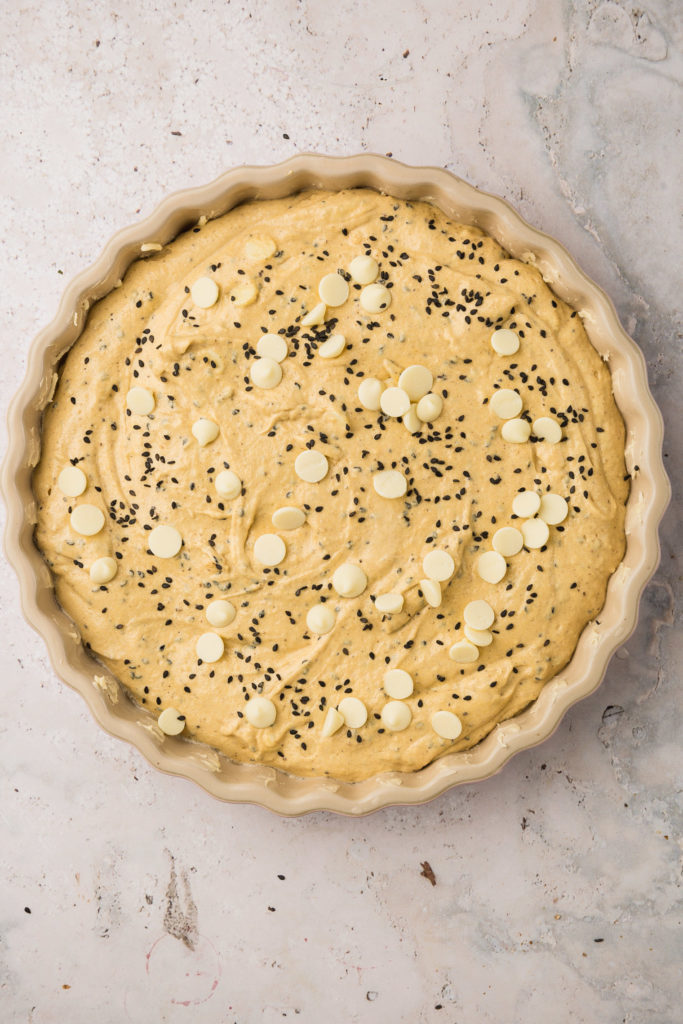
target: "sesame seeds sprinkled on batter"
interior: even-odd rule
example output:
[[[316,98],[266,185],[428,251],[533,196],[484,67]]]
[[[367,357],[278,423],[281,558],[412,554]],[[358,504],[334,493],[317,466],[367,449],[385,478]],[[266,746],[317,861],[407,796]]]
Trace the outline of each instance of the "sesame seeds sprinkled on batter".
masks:
[[[67,357],[46,420],[42,461],[36,474],[37,539],[53,570],[59,599],[77,623],[85,642],[160,721],[237,759],[278,765],[297,774],[360,778],[387,769],[412,770],[450,750],[471,747],[498,721],[521,711],[569,658],[583,623],[596,614],[623,545],[623,429],[611,398],[608,371],[587,342],[580,320],[550,292],[537,271],[513,260],[481,231],[453,223],[432,207],[359,190],[244,205],[169,244],[154,260],[134,265],[120,288],[92,310],[85,332]],[[95,534],[78,533],[70,526],[80,492],[60,489],[57,479],[63,469],[81,471],[103,524]],[[399,664],[413,682],[409,696],[391,696],[383,680]],[[506,390],[520,408],[502,423],[496,408]],[[203,306],[193,291],[203,276],[215,300]],[[117,570],[110,579],[94,569],[102,560]],[[204,421],[213,424],[211,439],[193,427]],[[480,572],[489,562],[505,573]]]

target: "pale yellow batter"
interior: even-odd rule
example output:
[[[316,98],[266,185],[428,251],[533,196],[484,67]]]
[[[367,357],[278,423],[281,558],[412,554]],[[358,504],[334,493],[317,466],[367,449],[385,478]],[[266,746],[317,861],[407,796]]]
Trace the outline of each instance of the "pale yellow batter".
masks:
[[[216,747],[235,760],[268,763],[298,775],[361,779],[385,770],[415,770],[445,753],[475,745],[499,722],[521,711],[570,659],[582,628],[602,607],[608,578],[624,555],[624,431],[606,367],[590,344],[577,314],[556,298],[533,267],[510,259],[497,243],[475,228],[454,224],[430,204],[402,202],[364,189],[249,203],[192,231],[131,267],[122,285],[92,309],[86,329],[65,360],[54,399],[45,412],[42,457],[33,481],[39,506],[36,540],[54,574],[57,597],[94,653],[143,705],[177,723],[185,736]],[[418,364],[431,387],[432,422],[416,421],[415,400],[406,417],[364,409],[358,387],[368,378],[378,379],[387,409],[400,410],[408,384],[396,391],[403,370]],[[569,512],[561,522],[551,499],[546,543],[541,515],[514,516],[512,501],[522,491],[565,498]],[[465,607],[482,599],[492,608],[494,624],[465,634]],[[355,258],[369,254],[380,265],[373,284],[357,283],[347,272]],[[521,551],[496,558],[494,535],[505,526],[523,534]],[[495,329],[513,330],[519,351],[500,355],[490,342]],[[206,619],[210,603],[229,601],[235,617],[224,627]],[[391,698],[398,677],[384,675],[397,667],[409,674],[413,694]],[[332,585],[334,571],[349,562],[341,589],[360,594],[342,597]],[[463,729],[455,741],[443,738],[455,721]],[[519,395],[493,400],[503,387]]]

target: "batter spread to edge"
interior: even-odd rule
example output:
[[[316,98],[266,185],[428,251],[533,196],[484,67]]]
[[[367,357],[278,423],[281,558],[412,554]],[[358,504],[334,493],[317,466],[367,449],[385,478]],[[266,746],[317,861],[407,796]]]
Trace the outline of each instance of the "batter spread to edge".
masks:
[[[208,744],[236,760],[276,765],[296,775],[358,780],[386,770],[414,771],[447,752],[467,749],[529,704],[570,659],[583,627],[602,607],[608,578],[623,557],[625,500],[624,431],[607,368],[588,340],[579,316],[554,295],[535,268],[513,259],[481,230],[453,223],[438,208],[357,189],[251,202],[188,232],[130,268],[122,285],[94,307],[82,335],[64,360],[55,395],[45,412],[41,460],[33,477],[39,512],[35,538],[54,575],[57,597],[90,649],[146,708],[165,715],[165,729]],[[531,496],[525,517],[514,515],[513,500],[523,491],[546,497],[548,532]],[[490,341],[498,328],[516,333],[519,350],[500,354]]]

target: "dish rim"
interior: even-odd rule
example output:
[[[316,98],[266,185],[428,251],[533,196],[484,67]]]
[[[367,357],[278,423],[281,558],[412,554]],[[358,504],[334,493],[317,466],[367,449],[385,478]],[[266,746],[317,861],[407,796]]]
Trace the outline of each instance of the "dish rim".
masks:
[[[662,459],[663,419],[649,390],[645,360],[635,342],[626,334],[608,295],[583,272],[559,241],[531,226],[505,200],[476,188],[444,168],[410,165],[372,153],[341,157],[303,152],[275,165],[237,165],[206,185],[177,191],[166,197],[146,219],[115,232],[96,260],[68,283],[53,319],[35,338],[28,351],[26,375],[8,410],[8,445],[0,479],[7,508],[5,552],[19,579],[22,611],[28,622],[44,639],[54,671],[84,698],[99,725],[108,733],[132,744],[158,770],[191,780],[222,802],[258,804],[287,817],[324,809],[356,817],[392,805],[418,804],[431,800],[454,785],[484,780],[500,770],[514,754],[549,739],[570,707],[596,690],[615,651],[635,629],[640,598],[660,559],[658,527],[671,495]],[[570,662],[522,713],[497,725],[485,739],[468,751],[446,755],[413,773],[385,772],[359,783],[322,778],[301,778],[268,766],[233,763],[212,748],[163,735],[152,713],[133,704],[116,678],[83,649],[76,626],[57,605],[48,568],[32,538],[37,514],[30,477],[39,457],[42,410],[50,399],[61,359],[83,330],[91,304],[111,291],[135,259],[146,257],[140,246],[150,242],[165,244],[204,217],[211,220],[247,199],[281,197],[309,188],[339,188],[370,187],[397,197],[430,201],[456,220],[483,228],[517,258],[536,265],[553,290],[580,313],[591,343],[611,366],[613,391],[626,425],[626,466],[632,480],[626,511],[627,548],[623,559],[609,581],[605,603],[597,618],[585,626]]]

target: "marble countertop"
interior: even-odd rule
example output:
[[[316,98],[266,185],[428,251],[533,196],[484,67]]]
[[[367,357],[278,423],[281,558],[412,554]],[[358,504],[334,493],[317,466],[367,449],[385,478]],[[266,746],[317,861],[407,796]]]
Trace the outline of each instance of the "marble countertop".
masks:
[[[681,633],[674,630],[680,587],[675,504],[662,525],[662,565],[644,595],[638,629],[616,656],[599,691],[571,710],[548,742],[517,757],[495,779],[453,790],[425,807],[386,810],[359,821],[322,814],[284,821],[259,808],[221,805],[187,782],[160,775],[134,750],[99,730],[79,697],[55,677],[41,641],[21,618],[16,580],[4,562],[0,577],[1,804],[0,1015],[5,1022],[267,1024],[281,1019],[333,1024],[397,1021],[418,1024],[674,1023],[681,1017]],[[438,164],[509,200],[531,222],[560,239],[616,303],[622,321],[646,355],[651,385],[670,429],[664,454],[680,500],[680,446],[673,430],[680,405],[680,187],[675,112],[680,114],[683,25],[676,1],[492,0],[488,3],[292,0],[188,0],[155,4],[28,0],[0,11],[2,304],[0,399],[5,406],[22,378],[30,338],[52,317],[65,282],[94,258],[112,231],[146,215],[168,191],[210,180],[233,163],[269,163],[305,149],[340,154],[370,149],[412,163]]]

